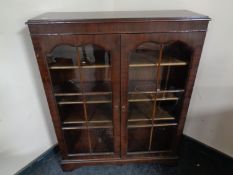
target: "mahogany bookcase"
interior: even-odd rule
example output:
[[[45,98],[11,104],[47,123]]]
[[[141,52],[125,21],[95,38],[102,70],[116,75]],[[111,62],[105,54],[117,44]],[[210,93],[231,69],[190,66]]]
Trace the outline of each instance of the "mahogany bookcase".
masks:
[[[197,70],[208,25],[209,17],[188,11],[137,11],[105,12],[69,12],[47,13],[27,21],[30,32],[46,95],[58,141],[62,160],[61,164],[64,170],[70,170],[84,165],[107,164],[119,164],[135,162],[150,162],[173,163],[178,159],[177,150],[182,133]]]

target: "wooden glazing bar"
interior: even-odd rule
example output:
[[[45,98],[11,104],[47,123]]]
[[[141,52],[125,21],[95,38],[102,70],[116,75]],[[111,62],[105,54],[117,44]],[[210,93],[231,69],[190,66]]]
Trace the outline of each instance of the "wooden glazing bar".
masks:
[[[80,56],[80,54],[78,48],[76,48],[77,50],[77,61],[78,65],[80,68],[78,69],[79,71],[80,80],[81,90],[83,94],[83,101],[84,113],[84,117],[86,121],[86,127],[88,136],[88,140],[89,148],[90,153],[92,153],[92,147],[91,142],[90,133],[88,125],[87,109],[86,106],[86,98],[84,92],[83,78],[82,71]]]
[[[166,77],[164,90],[166,91],[167,90],[168,80],[170,75],[170,71],[171,67],[169,65]],[[165,93],[163,91],[163,95],[165,98]]]
[[[157,96],[158,86],[160,90],[160,66],[162,58],[163,50],[163,44],[161,44],[160,47],[159,55],[158,66],[156,72],[156,93],[154,97],[153,111],[152,114],[152,125],[150,135],[149,146],[148,150],[151,151],[151,147],[153,135],[154,120],[157,110]]]
[[[153,129],[154,119],[156,114],[157,108],[156,110],[157,106],[156,108],[157,105],[156,96],[155,94],[155,99],[153,105],[152,119],[151,120],[152,126],[150,132],[150,137],[148,150],[151,151],[151,147],[153,135]]]

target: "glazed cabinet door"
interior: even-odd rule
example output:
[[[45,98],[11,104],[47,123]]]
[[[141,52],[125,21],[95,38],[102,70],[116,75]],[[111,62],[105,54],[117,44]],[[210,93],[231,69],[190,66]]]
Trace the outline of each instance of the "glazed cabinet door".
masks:
[[[49,36],[32,36],[35,49],[37,52],[37,57],[44,84],[45,89],[57,135],[60,147],[64,158],[75,158],[94,158],[119,157],[120,151],[120,116],[119,112],[120,98],[120,45],[120,35],[67,35],[55,36],[51,35]]]
[[[199,32],[194,33],[166,33],[144,34],[125,34],[121,36],[121,115],[122,119],[121,132],[121,144],[122,157],[146,156],[169,155],[173,155],[174,153],[182,131],[193,84],[193,81],[198,63],[205,33]]]

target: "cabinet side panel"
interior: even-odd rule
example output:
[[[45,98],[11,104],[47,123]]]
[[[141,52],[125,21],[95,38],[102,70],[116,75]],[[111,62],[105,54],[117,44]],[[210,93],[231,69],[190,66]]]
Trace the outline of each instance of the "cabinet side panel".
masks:
[[[194,51],[189,68],[189,70],[186,82],[185,91],[184,97],[182,105],[182,110],[180,116],[177,134],[173,147],[173,149],[176,153],[177,152],[178,146],[180,143],[181,138],[183,131],[185,123],[186,117],[188,110],[192,93],[194,84],[195,82],[197,72],[200,60],[203,47],[206,34],[206,32],[201,32],[197,38],[194,34],[191,38],[193,45],[197,46],[195,48],[194,46]]]
[[[53,123],[57,138],[59,146],[60,151],[64,159],[65,158],[67,154],[66,149],[67,151],[66,147],[63,133],[61,129],[61,124],[55,100],[53,94],[51,81],[49,72],[45,58],[46,56],[42,45],[46,43],[43,41],[43,37],[32,36],[32,40],[39,68],[43,84],[45,92],[49,107]]]

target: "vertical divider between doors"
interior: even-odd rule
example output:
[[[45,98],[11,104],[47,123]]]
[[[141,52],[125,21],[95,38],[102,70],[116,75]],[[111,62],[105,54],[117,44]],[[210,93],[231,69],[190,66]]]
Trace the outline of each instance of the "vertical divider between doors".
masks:
[[[121,89],[120,82],[121,84],[120,75],[120,38],[118,34],[114,34],[112,38],[110,39],[114,39],[115,42],[110,41],[113,43],[115,43],[111,46],[112,48],[111,49],[113,50],[113,54],[111,58],[111,62],[112,82],[112,100],[113,112],[113,124],[114,142],[114,148],[115,156],[118,157],[120,156],[121,149],[120,148],[121,144],[121,140],[120,119],[121,118],[120,111],[120,87]]]
[[[122,90],[122,80],[121,76],[122,70],[122,34],[119,34],[119,42],[120,58],[120,63],[119,67],[120,71],[119,75],[120,81],[119,79],[120,84],[119,95],[120,95],[119,110],[120,117],[119,124],[120,130],[119,128],[120,136],[119,142],[120,152],[120,157],[122,157],[122,147],[121,145],[123,144],[122,139],[122,115],[121,110],[122,100],[121,102],[122,96],[121,94]]]
[[[128,53],[124,53],[127,49],[128,51],[127,44],[125,41],[127,37],[127,35],[121,34],[121,158],[125,159],[127,155],[128,137],[127,122],[128,104],[128,85],[129,81],[128,76],[129,71],[128,60]],[[122,49],[123,48],[125,49]]]

